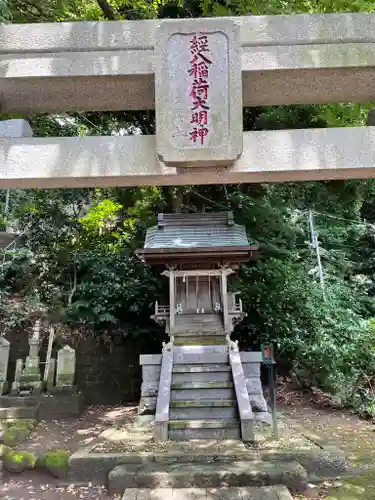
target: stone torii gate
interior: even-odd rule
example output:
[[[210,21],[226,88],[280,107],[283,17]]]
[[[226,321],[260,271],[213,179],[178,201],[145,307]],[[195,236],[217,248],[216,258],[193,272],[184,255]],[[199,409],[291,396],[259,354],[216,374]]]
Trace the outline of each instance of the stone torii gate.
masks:
[[[86,110],[129,110],[156,109],[156,136],[57,138],[31,138],[29,131],[16,133],[11,126],[0,141],[0,188],[43,188],[98,186],[176,185],[191,184],[320,180],[375,177],[375,128],[364,127],[254,132],[242,133],[242,106],[249,106],[344,102],[361,102],[375,100],[375,14],[331,14],[324,15],[265,16],[184,20],[57,23],[0,26],[0,110],[9,113],[29,113]]]

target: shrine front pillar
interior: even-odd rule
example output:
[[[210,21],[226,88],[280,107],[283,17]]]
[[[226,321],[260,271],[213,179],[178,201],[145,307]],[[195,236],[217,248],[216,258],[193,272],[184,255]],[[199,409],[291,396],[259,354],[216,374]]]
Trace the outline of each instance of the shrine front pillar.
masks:
[[[223,269],[222,268],[220,277],[221,279],[221,292],[222,298],[223,320],[224,330],[226,333],[230,333],[229,323],[228,306],[227,280],[227,274],[225,269]]]
[[[175,312],[176,308],[175,299],[176,294],[175,285],[175,273],[172,269],[169,272],[169,299],[170,311],[169,315],[170,321],[170,331],[174,328],[175,324]]]

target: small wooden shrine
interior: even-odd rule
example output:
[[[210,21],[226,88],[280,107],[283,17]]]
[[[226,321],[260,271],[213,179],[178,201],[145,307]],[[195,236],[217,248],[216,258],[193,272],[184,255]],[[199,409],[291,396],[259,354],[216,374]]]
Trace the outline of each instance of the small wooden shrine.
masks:
[[[249,242],[244,227],[235,223],[232,212],[221,212],[217,213],[198,213],[158,214],[158,225],[147,230],[144,248],[137,253],[148,263],[159,268],[160,272],[169,279],[169,298],[162,303],[156,302],[153,318],[158,324],[165,325],[167,334],[174,336],[187,331],[214,332],[224,339],[244,317],[242,302],[235,293],[228,293],[228,277],[236,272],[240,264],[249,260],[258,250],[257,246]]]

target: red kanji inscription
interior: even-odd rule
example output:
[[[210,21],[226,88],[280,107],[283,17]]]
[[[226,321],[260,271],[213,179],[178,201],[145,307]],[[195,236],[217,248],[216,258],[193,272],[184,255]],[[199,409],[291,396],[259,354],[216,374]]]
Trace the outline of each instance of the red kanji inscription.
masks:
[[[194,128],[190,133],[190,137],[191,139],[195,144],[198,140],[202,146],[203,146],[205,137],[208,135],[209,131],[206,127],[203,127],[199,128]]]
[[[198,125],[191,130],[190,134],[190,138],[193,143],[203,146],[206,138],[210,131],[208,127],[209,119],[209,109],[210,111],[209,99],[210,81],[209,83],[210,69],[212,62],[210,55],[209,40],[208,35],[194,35],[190,41],[190,52],[193,56],[190,62],[188,73],[192,78],[192,82],[189,91],[189,95],[192,101],[191,108],[191,123]]]

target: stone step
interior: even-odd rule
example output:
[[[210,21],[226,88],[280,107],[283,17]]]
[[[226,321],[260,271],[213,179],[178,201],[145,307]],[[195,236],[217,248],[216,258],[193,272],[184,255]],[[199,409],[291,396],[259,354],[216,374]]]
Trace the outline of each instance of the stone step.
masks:
[[[9,408],[29,406],[37,406],[39,402],[39,401],[38,397],[32,396],[23,396],[25,397],[17,396],[0,396],[0,408]]]
[[[203,346],[226,345],[225,336],[221,336],[197,336],[181,337],[175,336],[174,345],[179,346]]]
[[[128,488],[191,488],[195,487],[202,488],[218,488],[228,485],[235,487],[268,486],[275,485],[284,485],[293,492],[303,491],[307,486],[307,474],[304,468],[296,462],[290,461],[236,461],[227,463],[177,463],[167,464],[163,463],[141,464],[124,464],[116,466],[108,475],[108,488],[110,494],[122,494]]]
[[[203,399],[185,400],[171,401],[171,407],[174,408],[193,407],[191,408],[217,407],[221,408],[230,407],[236,406],[236,399],[205,399],[201,398]]]
[[[233,389],[234,385],[232,381],[222,381],[212,380],[210,381],[198,381],[200,382],[189,381],[177,383],[178,382],[172,382],[172,390],[193,389]]]
[[[38,408],[31,406],[24,406],[22,407],[10,407],[0,408],[0,419],[37,419]]]
[[[199,373],[204,372],[202,373],[211,372],[230,372],[231,370],[229,365],[221,364],[200,364],[196,365],[191,365],[193,366],[185,365],[173,365],[173,373]]]
[[[175,347],[173,355],[174,361],[174,365],[191,365],[214,364],[223,364],[229,367],[229,356],[227,350],[227,346],[216,346],[211,348],[207,347],[206,348],[197,346],[185,346],[183,347]]]
[[[181,337],[185,337],[196,336],[198,332],[199,336],[216,336],[214,335],[220,336],[224,336],[225,339],[224,330],[220,330],[216,333],[211,331],[206,331],[203,327],[202,330],[197,332],[198,331],[185,330],[187,331],[178,331],[173,334],[176,338]]]
[[[238,417],[238,412],[236,404],[232,401],[232,405],[228,407],[220,407],[216,406],[210,407],[196,407],[192,406],[172,407],[170,409],[169,416],[170,420],[192,420],[215,419],[234,419]]]
[[[228,439],[235,439],[239,440],[241,437],[240,425],[238,419],[229,419],[225,420],[220,418],[218,419],[190,420],[170,420],[168,428],[168,436],[170,440],[181,441],[187,441],[191,439],[215,439],[219,440]]]
[[[239,425],[239,421],[236,419],[226,419],[228,420],[220,419],[205,419],[201,420],[177,420],[169,423],[169,429],[208,429],[231,428],[237,428]]]
[[[202,372],[180,373],[173,373],[172,378],[172,384],[176,383],[195,382],[193,383],[200,382],[208,382],[213,381],[220,382],[218,381],[227,382],[232,382],[232,373],[228,371],[211,372]]]
[[[216,500],[293,500],[291,494],[285,486],[279,485],[264,487],[220,488],[168,488],[144,489],[130,488],[126,489],[122,497],[122,500]]]
[[[172,389],[171,394],[171,402],[177,401],[196,400],[217,399],[221,400],[230,399],[235,399],[235,394],[234,389],[230,388],[223,388],[210,387],[206,388],[196,388]]]

